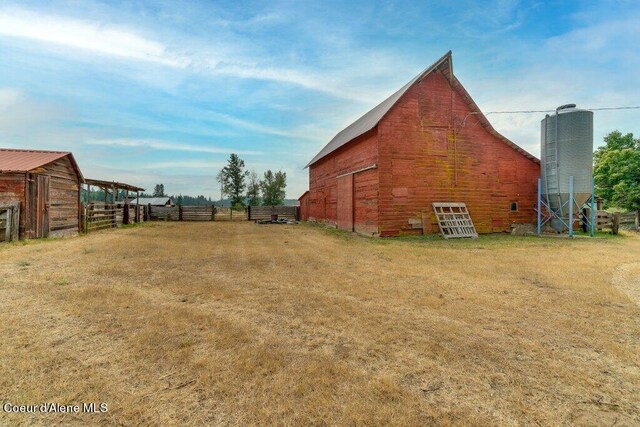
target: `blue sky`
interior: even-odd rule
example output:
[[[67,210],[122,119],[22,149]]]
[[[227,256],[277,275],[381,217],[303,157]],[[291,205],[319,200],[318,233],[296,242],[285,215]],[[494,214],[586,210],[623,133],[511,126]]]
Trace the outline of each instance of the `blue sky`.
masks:
[[[550,109],[570,101],[584,107],[640,105],[640,4],[636,1],[424,1],[406,2],[382,1],[158,2],[45,1],[0,1],[0,146],[73,151],[86,177],[128,182],[150,188],[162,182],[169,193],[220,197],[214,176],[232,151],[240,154],[249,169],[262,173],[265,169],[284,170],[288,173],[288,197],[298,197],[309,185],[304,165],[339,131],[399,88],[449,49],[454,51],[454,71],[483,111]],[[523,115],[488,115],[489,120],[500,132],[537,156],[541,114]],[[607,132],[615,129],[640,135],[640,110],[595,113],[596,146]]]

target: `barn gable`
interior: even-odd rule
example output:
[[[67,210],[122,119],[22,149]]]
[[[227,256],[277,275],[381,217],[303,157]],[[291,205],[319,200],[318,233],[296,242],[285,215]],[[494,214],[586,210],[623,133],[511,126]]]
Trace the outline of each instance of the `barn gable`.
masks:
[[[413,85],[389,111],[377,126],[378,144],[378,165],[380,172],[378,205],[379,209],[379,232],[383,237],[404,234],[438,232],[438,227],[431,210],[431,203],[447,201],[466,202],[479,232],[483,233],[508,231],[512,223],[528,223],[534,218],[535,183],[539,174],[538,161],[495,131],[483,117],[460,83],[449,78],[442,70],[435,70]],[[513,202],[519,207],[510,211]]]
[[[453,74],[452,51],[448,52],[388,98],[368,112],[335,136],[305,167],[308,167],[376,127],[380,122],[411,88],[433,72],[439,72],[446,77],[453,88],[461,94],[484,127],[491,133],[520,153],[535,161],[539,161],[535,157],[496,131],[492,126],[464,88]]]

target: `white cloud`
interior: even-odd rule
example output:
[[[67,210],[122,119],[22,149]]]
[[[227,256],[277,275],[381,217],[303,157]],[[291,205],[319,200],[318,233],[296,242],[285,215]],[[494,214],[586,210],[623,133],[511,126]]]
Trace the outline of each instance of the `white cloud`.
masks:
[[[267,66],[259,59],[243,57],[238,53],[225,54],[221,52],[234,52],[233,46],[218,41],[220,58],[212,58],[209,52],[193,50],[189,39],[181,39],[177,47],[191,53],[185,54],[158,41],[144,37],[131,29],[92,21],[80,20],[59,16],[41,14],[22,9],[12,8],[0,8],[0,36],[20,38],[42,43],[62,46],[98,55],[114,56],[124,59],[147,62],[179,69],[188,69],[192,72],[207,74],[211,76],[228,76],[237,78],[270,81],[294,85],[307,89],[326,93],[339,98],[357,100],[367,99],[367,93],[354,91],[347,86],[338,84],[325,74],[299,69]]]
[[[14,88],[0,88],[0,113],[8,109],[16,104],[21,101],[23,97],[21,91]]]
[[[57,16],[43,15],[17,9],[0,9],[0,35],[23,38],[41,42],[66,46],[101,54],[157,63],[164,65],[183,68],[189,65],[190,61],[186,58],[169,54],[166,47],[159,42],[147,39],[127,29],[113,28],[94,22],[80,21]]]
[[[359,91],[348,88],[331,81],[332,79],[309,71],[283,68],[265,67],[254,65],[228,64],[218,63],[211,70],[213,74],[233,77],[272,81],[296,85],[308,89],[326,93],[339,98],[361,101],[371,101],[371,96],[363,91]]]
[[[180,169],[186,168],[187,169],[204,169],[211,170],[215,168],[220,168],[225,166],[225,162],[210,162],[198,160],[192,161],[187,160],[183,161],[179,161],[159,162],[146,164],[141,167],[147,169],[167,169],[171,168]]]
[[[259,155],[264,154],[260,151],[248,150],[239,150],[231,148],[227,148],[208,146],[198,146],[187,144],[173,143],[147,139],[138,139],[117,138],[113,139],[93,139],[86,141],[87,144],[92,145],[114,146],[127,147],[145,147],[160,150],[175,151],[223,154],[235,153],[241,155]]]
[[[14,88],[0,88],[0,143],[5,144],[10,143],[9,137],[19,137],[22,143],[28,140],[33,143],[33,136],[36,134],[35,129],[45,129],[55,125],[57,121],[69,118],[70,114],[67,109],[51,103],[35,101],[27,96],[22,92]]]

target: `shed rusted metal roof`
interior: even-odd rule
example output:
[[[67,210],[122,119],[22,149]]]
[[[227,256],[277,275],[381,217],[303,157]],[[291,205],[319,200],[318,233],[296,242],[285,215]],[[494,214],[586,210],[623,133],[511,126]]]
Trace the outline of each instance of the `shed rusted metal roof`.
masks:
[[[68,156],[73,167],[80,178],[83,179],[81,172],[71,152],[55,151],[18,149],[0,148],[0,173],[23,173],[28,172],[64,157]]]
[[[153,206],[164,206],[168,205],[172,206],[174,205],[173,200],[169,197],[140,197],[139,200],[139,205],[147,205],[149,204]],[[130,204],[136,205],[138,201],[136,198],[131,198]]]
[[[89,185],[97,186],[103,188],[111,188],[116,187],[114,188],[121,189],[131,191],[144,191],[144,188],[139,187],[129,184],[113,181],[102,180],[92,179],[87,178],[83,182]]]
[[[490,132],[527,157],[537,162],[538,159],[496,131],[481,112],[457,79],[453,74],[452,55],[452,51],[448,52],[389,97],[336,135],[304,168],[308,167],[358,137],[375,128],[383,118],[409,89],[412,86],[423,79],[428,75],[438,69],[442,69],[454,88],[461,91],[468,104],[479,116],[480,123]]]

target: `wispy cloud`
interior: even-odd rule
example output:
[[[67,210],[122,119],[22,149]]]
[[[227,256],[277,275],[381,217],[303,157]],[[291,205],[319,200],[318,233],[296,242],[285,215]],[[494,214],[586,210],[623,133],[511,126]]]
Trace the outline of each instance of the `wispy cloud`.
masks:
[[[209,75],[278,82],[297,86],[307,89],[326,93],[339,98],[359,100],[366,98],[366,93],[354,91],[345,85],[337,85],[322,74],[315,71],[265,65],[255,58],[238,56],[210,57],[208,52],[194,51],[189,45],[189,40],[183,40],[181,45],[172,49],[158,41],[141,35],[130,28],[54,15],[46,15],[19,8],[0,8],[0,36],[26,39],[41,43],[57,45],[80,50],[90,53],[152,63]],[[265,21],[272,21],[276,15],[264,17]],[[229,47],[221,50],[233,50]]]
[[[151,62],[174,67],[186,67],[191,62],[186,58],[169,54],[166,47],[159,42],[147,39],[127,29],[110,27],[94,22],[76,20],[63,17],[39,14],[19,9],[9,8],[0,10],[0,35],[30,39],[35,41],[60,45],[84,50],[95,53]]]
[[[116,139],[92,139],[85,142],[90,145],[98,145],[115,147],[144,147],[157,150],[174,151],[201,153],[224,154],[235,153],[241,155],[259,155],[264,154],[260,151],[250,150],[240,150],[232,148],[227,148],[208,146],[200,146],[153,140],[141,139],[114,138]]]

